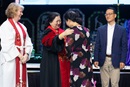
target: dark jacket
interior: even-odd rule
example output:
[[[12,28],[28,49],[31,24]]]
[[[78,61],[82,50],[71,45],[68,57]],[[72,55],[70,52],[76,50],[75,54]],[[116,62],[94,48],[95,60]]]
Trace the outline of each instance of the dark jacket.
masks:
[[[116,23],[113,35],[112,44],[112,55],[111,53],[112,57],[112,63],[115,68],[119,68],[119,66],[120,62],[124,62],[125,64],[127,52],[127,37],[125,28],[117,24]],[[103,66],[106,56],[107,40],[107,25],[106,25],[99,27],[97,31],[96,44],[95,43],[94,56],[94,61],[98,61],[99,62],[99,66]]]

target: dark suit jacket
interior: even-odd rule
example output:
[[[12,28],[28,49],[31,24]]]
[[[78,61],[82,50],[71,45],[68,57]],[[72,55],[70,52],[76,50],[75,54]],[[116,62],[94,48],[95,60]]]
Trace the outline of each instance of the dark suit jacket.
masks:
[[[112,55],[111,53],[112,57],[112,63],[115,68],[119,68],[119,66],[120,62],[124,62],[125,64],[127,52],[127,37],[125,28],[117,24],[116,23],[113,35],[112,44]],[[100,27],[99,27],[97,31],[96,44],[95,43],[94,56],[94,61],[98,61],[99,63],[100,68],[102,65],[103,67],[103,65],[105,61],[106,56],[107,40],[107,25],[105,25]]]

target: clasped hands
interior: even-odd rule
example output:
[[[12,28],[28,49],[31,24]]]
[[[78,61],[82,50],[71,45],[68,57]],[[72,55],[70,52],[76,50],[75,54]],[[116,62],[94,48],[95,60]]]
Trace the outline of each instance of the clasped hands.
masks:
[[[24,55],[20,54],[17,56],[21,59],[20,60],[23,64],[27,62],[28,58],[28,54],[25,53]]]

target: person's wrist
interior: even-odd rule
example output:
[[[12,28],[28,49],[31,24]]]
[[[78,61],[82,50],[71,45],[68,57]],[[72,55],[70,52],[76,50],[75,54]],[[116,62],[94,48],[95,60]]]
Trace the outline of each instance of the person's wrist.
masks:
[[[60,39],[63,39],[64,38],[64,34],[62,32],[59,36]]]
[[[23,56],[20,54],[17,56],[20,58]]]

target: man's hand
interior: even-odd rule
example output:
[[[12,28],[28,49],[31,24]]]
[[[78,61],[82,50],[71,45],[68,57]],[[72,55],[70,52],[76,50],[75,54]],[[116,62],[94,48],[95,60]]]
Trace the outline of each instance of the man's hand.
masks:
[[[122,62],[120,62],[120,69],[123,69],[125,66],[126,65]]]
[[[100,62],[96,61],[95,60],[94,65],[97,69],[99,67],[99,63]]]

